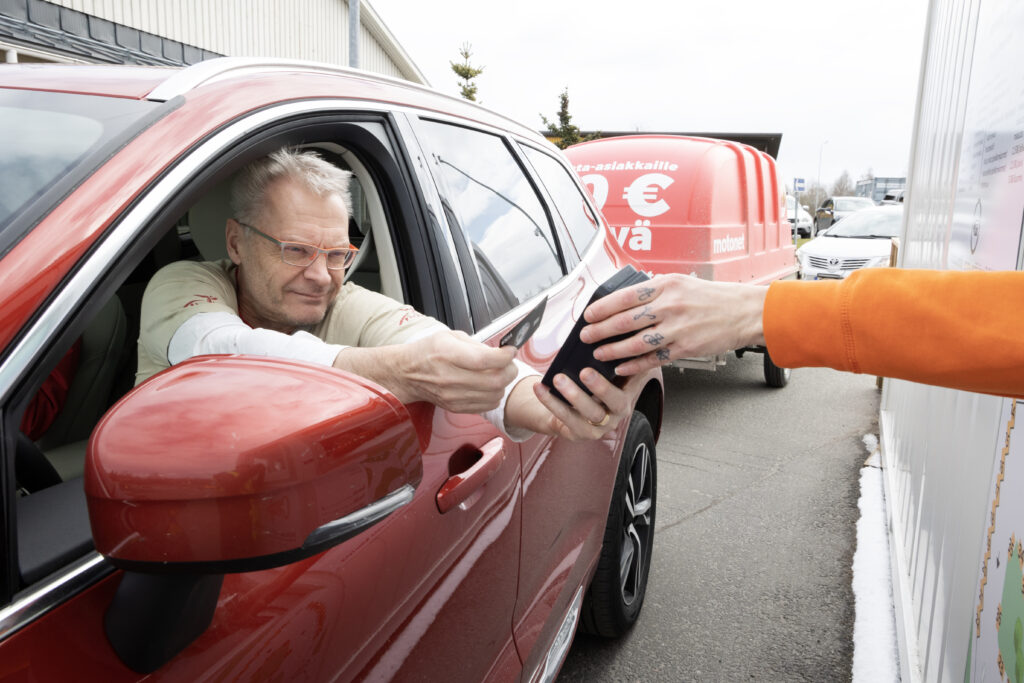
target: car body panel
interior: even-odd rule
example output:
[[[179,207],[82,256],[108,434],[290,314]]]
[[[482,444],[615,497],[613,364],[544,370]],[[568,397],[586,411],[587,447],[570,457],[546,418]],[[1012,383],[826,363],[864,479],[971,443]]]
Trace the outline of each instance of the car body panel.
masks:
[[[537,670],[576,593],[587,585],[596,565],[626,422],[600,442],[579,444],[538,436],[518,445],[478,416],[451,414],[421,402],[406,406],[422,463],[422,477],[410,503],[364,532],[320,554],[281,567],[226,575],[210,627],[150,677],[154,680],[317,680],[380,679],[513,680]],[[440,114],[498,133],[520,136],[537,147],[550,148],[538,135],[501,116],[428,90],[365,76],[284,65],[267,73],[230,74],[195,87],[167,103],[165,113],[75,188],[0,260],[0,277],[6,293],[0,315],[0,348],[4,349],[3,375],[23,382],[29,371],[11,363],[16,354],[26,368],[53,353],[38,345],[38,339],[61,340],[64,326],[85,316],[92,289],[112,280],[119,260],[174,221],[167,207],[186,200],[203,173],[268,126],[340,112],[369,112],[396,117],[390,130],[410,151],[406,162],[423,184],[421,154],[398,118]],[[6,670],[42,680],[68,680],[87,675],[111,681],[142,679],[122,663],[104,635],[104,614],[124,574],[118,571],[69,596],[52,589],[53,601],[44,614],[1,633],[0,656]],[[547,367],[596,285],[631,260],[611,239],[604,222],[578,264],[551,288],[542,327],[520,352],[520,357],[540,370]],[[152,69],[59,68],[51,73],[13,67],[0,76],[0,86],[142,98],[176,72]],[[476,452],[499,453],[480,485],[442,513],[437,494],[451,485]],[[475,334],[492,346],[533,305],[528,300]],[[406,229],[424,232],[451,230],[441,213],[433,211],[434,225],[409,224]],[[432,210],[435,189],[424,184],[410,190]],[[174,429],[149,436],[174,445]],[[457,290],[452,273],[432,272]],[[47,656],[57,642],[68,657]],[[660,395],[660,372],[647,376]],[[20,390],[14,383],[1,389],[10,397]],[[190,422],[181,416],[175,430]]]

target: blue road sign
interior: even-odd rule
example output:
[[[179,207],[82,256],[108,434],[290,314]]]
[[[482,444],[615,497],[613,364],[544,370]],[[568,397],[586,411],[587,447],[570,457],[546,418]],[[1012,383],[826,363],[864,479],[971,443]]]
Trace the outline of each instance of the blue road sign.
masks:
[[[805,192],[805,178],[794,178],[794,192]]]

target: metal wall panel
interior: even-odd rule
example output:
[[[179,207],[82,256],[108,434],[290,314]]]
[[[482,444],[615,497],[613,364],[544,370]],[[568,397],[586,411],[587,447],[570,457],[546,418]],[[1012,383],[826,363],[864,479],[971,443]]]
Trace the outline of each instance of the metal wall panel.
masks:
[[[347,66],[349,58],[348,0],[219,0],[212,2],[205,0],[50,0],[56,4],[186,44],[228,56],[270,57],[309,60]],[[360,9],[360,68],[373,72],[423,83],[425,79],[394,39],[369,5],[363,2]]]
[[[988,545],[1005,546],[1005,539],[992,539],[999,484],[1007,491],[1024,491],[1024,476],[1002,482],[1003,442],[1010,443],[1006,419],[1012,400],[887,380],[882,401],[881,429],[903,680],[910,681],[988,680],[997,667],[997,654],[981,635],[996,628],[997,590],[991,589],[983,612],[979,604],[988,571],[996,567]],[[930,5],[906,201],[907,214],[899,259],[903,267],[1005,269],[1019,268],[1024,182],[1024,143],[1024,117],[1024,71],[1020,66],[1023,51],[1013,31],[1024,27],[1024,6],[1009,0],[932,0]],[[1024,515],[1004,502],[1003,524],[1024,533]],[[978,302],[995,307],[1001,302]]]

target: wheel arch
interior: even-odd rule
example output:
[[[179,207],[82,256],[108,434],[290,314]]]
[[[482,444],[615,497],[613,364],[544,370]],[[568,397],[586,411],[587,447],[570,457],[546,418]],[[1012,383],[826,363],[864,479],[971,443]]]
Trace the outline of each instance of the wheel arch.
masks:
[[[645,415],[652,428],[656,443],[659,438],[663,415],[663,388],[659,379],[651,379],[644,386],[635,405],[635,409]]]

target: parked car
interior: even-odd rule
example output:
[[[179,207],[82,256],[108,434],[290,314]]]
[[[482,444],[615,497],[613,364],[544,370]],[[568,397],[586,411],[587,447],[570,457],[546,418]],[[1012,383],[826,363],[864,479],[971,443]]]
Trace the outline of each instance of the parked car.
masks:
[[[881,204],[898,204],[903,203],[904,199],[905,189],[899,189],[897,190],[893,190],[886,193],[881,201]]]
[[[866,208],[877,206],[870,198],[853,196],[828,197],[815,212],[815,231],[820,232],[849,215]]]
[[[108,66],[6,66],[0,73],[0,119],[5,133],[0,171],[0,388],[4,419],[3,564],[0,653],[6,669],[33,680],[133,681],[155,671],[161,680],[553,680],[578,627],[606,636],[622,635],[634,623],[644,602],[654,534],[657,440],[663,403],[660,370],[649,374],[630,420],[600,442],[574,443],[542,436],[513,444],[480,416],[451,414],[424,403],[402,404],[386,390],[350,373],[292,361],[242,356],[204,356],[179,364],[131,389],[141,292],[159,266],[181,259],[211,259],[223,254],[228,181],[242,165],[285,145],[309,148],[354,173],[352,239],[361,249],[347,276],[492,345],[547,296],[540,327],[518,356],[542,372],[549,364],[596,286],[632,260],[617,244],[562,154],[533,131],[467,102],[398,80],[305,63],[220,59],[181,70]],[[78,344],[81,356],[62,411],[46,434],[33,440],[18,432],[19,421],[53,369]]]
[[[794,222],[798,236],[807,237],[813,237],[813,220],[810,214],[804,205],[797,206],[795,197],[787,194],[786,199],[787,218],[792,229]]]
[[[898,236],[902,227],[903,205],[876,207],[862,210],[850,215],[798,249],[797,254],[800,269],[799,276],[805,279],[842,279],[859,268],[885,266],[890,263],[891,239]]]

